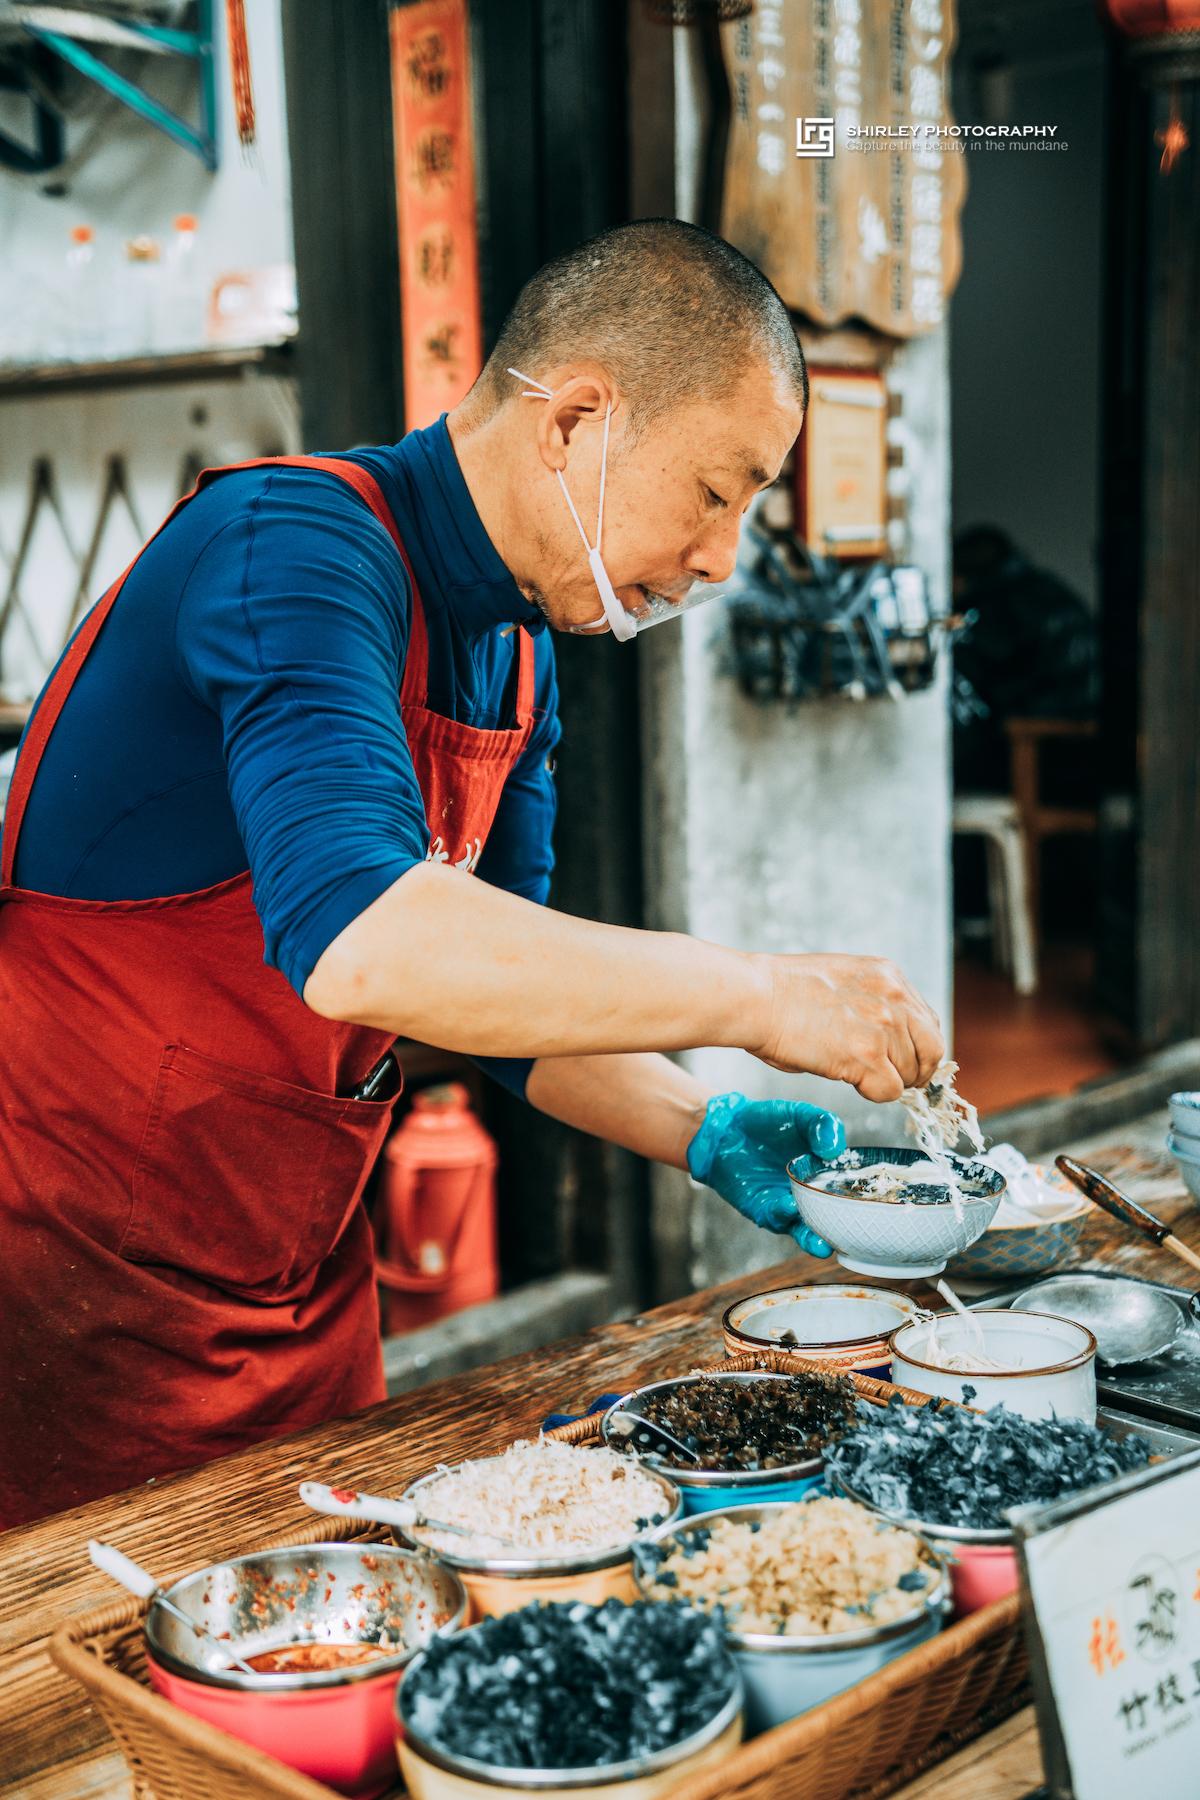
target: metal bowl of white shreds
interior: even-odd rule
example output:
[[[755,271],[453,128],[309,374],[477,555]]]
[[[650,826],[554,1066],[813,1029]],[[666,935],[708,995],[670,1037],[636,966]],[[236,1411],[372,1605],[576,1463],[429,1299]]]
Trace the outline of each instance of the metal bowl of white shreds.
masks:
[[[583,1574],[608,1569],[629,1561],[631,1543],[644,1533],[681,1515],[679,1487],[667,1476],[613,1450],[544,1438],[512,1445],[502,1454],[439,1467],[407,1488],[403,1496],[429,1517],[474,1532],[471,1538],[442,1532],[431,1526],[407,1527],[402,1540],[430,1550],[459,1571],[519,1579]]]

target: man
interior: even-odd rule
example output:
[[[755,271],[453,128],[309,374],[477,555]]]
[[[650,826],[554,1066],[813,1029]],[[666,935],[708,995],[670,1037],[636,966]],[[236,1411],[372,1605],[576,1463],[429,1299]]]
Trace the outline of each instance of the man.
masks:
[[[166,525],[84,623],[41,697],[17,762],[5,827],[0,939],[2,1288],[9,1370],[0,1399],[0,1509],[11,1523],[377,1400],[383,1394],[364,1181],[387,1127],[391,1099],[374,1072],[398,1034],[473,1054],[542,1111],[705,1179],[751,1219],[826,1252],[799,1227],[782,1168],[798,1150],[835,1155],[845,1141],[838,1120],[814,1108],[711,1095],[660,1053],[708,1044],[739,1045],[775,1067],[843,1078],[877,1101],[927,1079],[943,1052],[937,1021],[894,968],[869,958],[750,955],[680,936],[606,927],[546,909],[558,717],[550,632],[632,631],[732,571],[740,519],[754,493],[775,479],[803,421],[807,375],[784,306],[752,264],[698,228],[660,220],[611,231],[539,272],[524,290],[476,387],[447,419],[392,446],[218,473]]]

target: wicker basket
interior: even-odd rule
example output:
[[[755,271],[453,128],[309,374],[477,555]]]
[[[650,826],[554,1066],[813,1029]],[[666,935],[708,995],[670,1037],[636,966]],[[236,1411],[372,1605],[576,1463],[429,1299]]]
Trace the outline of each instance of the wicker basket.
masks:
[[[1018,1600],[1014,1595],[949,1628],[842,1695],[740,1747],[714,1772],[681,1779],[672,1800],[879,1800],[1016,1710],[1025,1700],[1027,1671]],[[74,1618],[57,1630],[49,1646],[52,1660],[87,1689],[133,1772],[135,1800],[338,1800],[332,1790],[224,1734],[154,1694],[148,1684],[142,1625],[146,1605],[131,1598]],[[813,1364],[794,1361],[783,1351],[726,1359],[711,1372],[811,1372]],[[384,1538],[388,1533],[371,1528],[347,1531],[344,1522],[318,1520],[299,1542],[333,1542],[351,1537]],[[897,1392],[913,1404],[926,1404],[929,1397],[866,1377],[850,1377],[862,1398],[881,1405]],[[594,1415],[548,1434],[575,1444],[598,1440],[600,1419]]]

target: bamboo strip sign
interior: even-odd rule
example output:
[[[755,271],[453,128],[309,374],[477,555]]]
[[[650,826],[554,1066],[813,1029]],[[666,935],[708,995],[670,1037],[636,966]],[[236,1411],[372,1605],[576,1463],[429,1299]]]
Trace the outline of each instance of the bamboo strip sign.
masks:
[[[942,133],[950,125],[946,87],[955,29],[954,0],[758,0],[753,16],[724,27],[723,44],[733,97],[722,233],[764,270],[791,309],[828,328],[853,317],[897,338],[918,335],[940,326],[962,262],[959,216],[965,191],[964,141]]]

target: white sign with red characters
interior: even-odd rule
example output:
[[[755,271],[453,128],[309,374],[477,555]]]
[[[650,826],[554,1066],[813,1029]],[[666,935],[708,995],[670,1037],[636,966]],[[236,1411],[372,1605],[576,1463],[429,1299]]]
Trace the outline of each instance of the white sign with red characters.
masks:
[[[1128,1800],[1131,1794],[1177,1799],[1200,1794],[1200,1448],[1051,1507],[1014,1511],[1027,1598],[1033,1604],[1031,1643],[1048,1793],[1056,1800]]]

